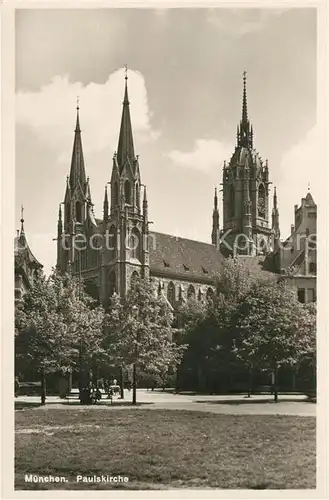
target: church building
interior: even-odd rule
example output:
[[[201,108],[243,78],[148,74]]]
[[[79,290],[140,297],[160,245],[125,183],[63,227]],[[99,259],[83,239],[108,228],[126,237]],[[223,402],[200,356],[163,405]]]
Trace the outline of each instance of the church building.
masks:
[[[57,233],[57,269],[63,272],[69,270],[83,279],[87,291],[107,307],[111,296],[115,292],[124,297],[134,277],[151,278],[155,282],[158,292],[164,295],[173,308],[191,297],[201,301],[211,297],[215,290],[215,280],[228,254],[243,260],[253,274],[275,278],[283,261],[278,252],[280,238],[279,217],[275,192],[271,225],[269,217],[269,169],[267,160],[263,161],[254,147],[254,135],[247,111],[246,73],[243,78],[242,116],[237,129],[236,147],[229,162],[224,162],[222,183],[223,199],[223,225],[220,230],[217,189],[215,189],[211,236],[209,243],[191,240],[157,232],[150,231],[147,194],[147,188],[142,182],[142,169],[139,158],[135,153],[128,94],[128,79],[125,75],[124,96],[117,151],[113,155],[111,177],[105,188],[102,219],[96,219],[94,212],[89,179],[86,175],[80,126],[79,105],[77,109],[77,115],[70,172],[67,178],[64,200],[59,206]]]

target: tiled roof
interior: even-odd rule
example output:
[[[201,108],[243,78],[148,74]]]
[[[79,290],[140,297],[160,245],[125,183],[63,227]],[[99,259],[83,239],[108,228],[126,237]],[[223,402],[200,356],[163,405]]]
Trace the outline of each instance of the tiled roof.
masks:
[[[15,258],[15,268],[20,266],[24,261],[29,264],[33,265],[36,267],[44,267],[35,257],[31,251],[26,239],[25,235],[24,233],[19,236],[15,238],[14,242]]]
[[[277,273],[275,273],[271,257],[259,256],[239,256],[238,259],[244,262],[245,266],[249,271],[251,275],[256,277],[260,280],[266,280],[271,279],[276,280],[278,276]]]
[[[149,246],[150,264],[151,274],[156,275],[157,274],[171,276],[175,276],[188,280],[197,280],[201,282],[211,282],[219,271],[224,258],[214,245],[156,232],[150,232]]]

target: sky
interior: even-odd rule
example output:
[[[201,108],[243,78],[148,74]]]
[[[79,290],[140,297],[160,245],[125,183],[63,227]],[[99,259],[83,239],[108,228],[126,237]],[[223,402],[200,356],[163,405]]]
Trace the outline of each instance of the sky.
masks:
[[[48,272],[56,262],[56,234],[58,207],[63,200],[71,161],[78,95],[86,172],[90,179],[92,199],[96,217],[101,218],[105,183],[110,180],[113,154],[117,147],[124,88],[124,65],[128,66],[128,85],[135,151],[139,156],[142,182],[147,185],[152,230],[210,242],[214,187],[220,189],[223,161],[229,159],[235,148],[236,128],[241,116],[242,72],[247,71],[248,114],[254,128],[254,145],[264,160],[268,158],[270,179],[277,188],[282,237],[288,236],[294,215],[294,205],[299,204],[310,188],[316,202],[320,187],[314,157],[319,146],[318,130],[316,124],[316,10],[303,8],[285,9],[226,8],[178,9],[109,9],[32,9],[16,11],[16,227],[20,227],[20,206],[24,206],[25,231],[32,251]],[[222,206],[220,197],[220,225],[222,221]]]

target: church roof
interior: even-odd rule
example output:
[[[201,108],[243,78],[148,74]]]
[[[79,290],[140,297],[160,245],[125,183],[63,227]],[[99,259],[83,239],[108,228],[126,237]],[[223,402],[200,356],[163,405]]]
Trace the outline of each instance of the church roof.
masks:
[[[254,149],[250,149],[246,147],[241,146],[237,146],[230,160],[230,165],[239,164],[244,166],[248,166],[249,168],[254,164],[259,168],[263,167],[263,164],[258,152]]]
[[[152,274],[158,274],[170,277],[175,275],[187,280],[192,279],[211,283],[220,269],[224,258],[214,245],[171,235],[155,232],[150,232],[149,248],[150,262],[150,269]]]
[[[215,245],[156,232],[150,232],[149,248],[150,264],[150,268],[151,274],[175,278],[208,283],[213,283],[215,277],[219,274],[226,259],[217,249]],[[238,256],[238,259],[243,261],[250,274],[262,280],[266,280],[270,278],[276,279],[276,277],[271,260],[263,256]]]
[[[239,255],[238,259],[243,262],[246,268],[249,272],[251,276],[257,277],[260,280],[277,279],[277,274],[274,268],[273,261],[270,254],[268,257],[263,255],[253,256],[247,256]]]

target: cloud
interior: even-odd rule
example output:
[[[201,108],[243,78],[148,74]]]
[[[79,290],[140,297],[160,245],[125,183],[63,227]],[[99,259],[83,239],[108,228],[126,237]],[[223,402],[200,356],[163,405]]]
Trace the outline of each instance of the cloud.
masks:
[[[215,169],[221,167],[224,161],[230,155],[232,147],[217,140],[209,140],[199,139],[195,141],[194,149],[189,152],[185,152],[177,150],[173,150],[167,155],[175,165],[196,170],[207,173],[211,172]]]
[[[41,140],[58,152],[59,159],[67,162],[67,153],[71,148],[76,117],[76,100],[79,95],[80,109],[80,123],[83,135],[83,145],[85,153],[93,153],[101,151],[110,146],[113,153],[117,146],[121,116],[124,87],[124,69],[122,68],[109,75],[108,80],[103,84],[97,84],[92,82],[85,86],[79,82],[71,83],[67,76],[57,76],[48,84],[44,86],[37,92],[18,92],[16,98],[16,122],[29,126]],[[151,112],[148,105],[146,85],[142,74],[135,71],[129,71],[128,88],[132,111],[132,124],[135,140],[142,142],[156,139],[160,133],[151,129]]]
[[[233,38],[239,38],[245,35],[265,29],[272,20],[280,16],[289,9],[268,8],[262,9],[223,9],[214,8],[209,9],[208,22]]]
[[[323,182],[326,174],[324,164],[323,155],[321,155],[321,139],[319,129],[315,125],[306,135],[303,139],[284,154],[281,161],[278,177],[278,182],[275,183],[278,191],[278,201],[280,213],[280,219],[281,231],[285,236],[288,233],[294,217],[293,206],[296,204],[300,205],[302,197],[305,197],[309,186],[315,203],[319,203],[322,197]]]

